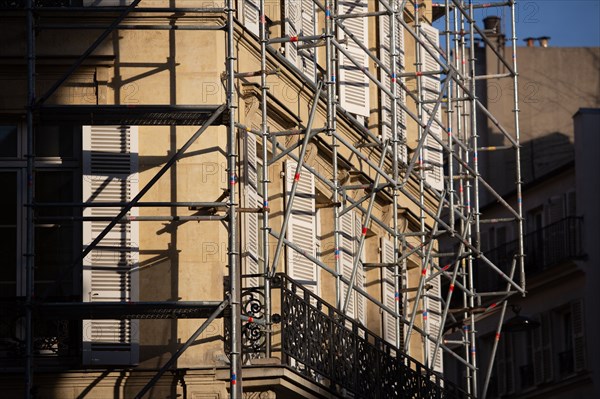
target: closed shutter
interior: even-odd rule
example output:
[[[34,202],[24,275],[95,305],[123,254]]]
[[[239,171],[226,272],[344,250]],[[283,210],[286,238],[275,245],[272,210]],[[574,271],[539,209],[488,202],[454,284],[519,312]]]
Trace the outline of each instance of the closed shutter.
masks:
[[[366,287],[365,284],[365,274],[363,266],[364,254],[364,244],[363,247],[363,251],[359,251],[359,245],[362,233],[362,224],[360,215],[356,212],[354,212],[354,229],[355,233],[354,235],[355,239],[354,246],[354,256],[359,258],[359,262],[357,268],[356,279],[356,286],[364,291]],[[356,292],[357,318],[363,325],[366,325],[366,298],[358,292]]]
[[[576,191],[570,191],[566,193],[566,216],[573,217],[577,215],[576,198]]]
[[[563,219],[565,215],[565,211],[564,196],[562,195],[551,197],[545,205],[544,208],[545,213],[546,225],[550,225]]]
[[[302,26],[301,6],[302,6],[301,0],[288,0],[283,2],[284,18],[284,35],[291,37],[298,36]],[[289,41],[284,44],[285,56],[293,65],[298,66],[299,62],[298,51],[298,42],[289,42]]]
[[[394,310],[396,305],[395,288],[395,282],[394,269],[391,267],[384,267],[382,270],[382,292],[384,305],[393,310]],[[396,346],[397,342],[396,319],[387,312],[383,312],[383,338],[389,343]],[[381,238],[381,263],[392,264],[394,261],[394,249],[392,241],[386,238]]]
[[[259,6],[259,0],[243,0],[243,22],[245,27],[251,32],[257,36],[259,35],[259,15],[260,11]]]
[[[137,127],[117,126],[83,126],[83,202],[129,202],[138,192]],[[83,261],[83,302],[129,302],[138,300],[138,277],[137,270],[139,258],[139,239],[138,226],[135,222],[117,224],[88,255]],[[120,365],[138,363],[138,320],[83,320],[83,363],[96,365],[107,364]],[[89,221],[83,223],[83,241],[84,247],[95,239],[98,235],[109,223],[105,221]],[[121,208],[93,207],[86,207],[83,216],[112,217],[118,214]],[[133,208],[128,215],[137,216],[137,208]]]
[[[401,161],[407,163],[406,136],[406,112],[400,107],[400,103],[405,104],[405,94],[398,83],[397,91],[398,97],[397,111],[398,137],[399,142],[398,149],[398,156]],[[391,40],[390,17],[385,15],[379,17],[380,57],[384,65],[389,68],[393,51]],[[381,132],[383,140],[392,140],[392,99],[382,90],[380,90],[381,102]],[[398,75],[402,72],[404,64],[404,27],[396,22],[396,45],[399,52],[398,63],[396,66],[396,72]],[[392,82],[391,77],[386,74],[384,70],[380,68],[380,80],[384,87],[392,92]],[[404,78],[396,78],[403,82]]]
[[[550,313],[543,313],[541,319],[542,323],[540,328],[541,332],[542,342],[542,353],[543,363],[543,378],[544,382],[548,382],[553,380],[554,374],[553,348],[552,329],[552,322]]]
[[[341,248],[340,255],[342,271],[342,275],[349,280],[351,279],[355,257],[359,257],[354,286],[364,290],[365,288],[365,275],[362,263],[364,254],[359,252],[359,241],[362,234],[362,225],[360,216],[357,212],[351,211],[343,214],[340,219],[341,237]],[[346,315],[366,324],[366,298],[361,294],[353,290],[350,296]],[[344,283],[342,285],[343,299],[345,302],[348,285]]]
[[[259,214],[252,212],[251,213],[245,212],[243,218],[244,226],[243,224],[244,234],[242,238],[244,247],[243,254],[243,258],[244,274],[259,274]],[[258,179],[257,170],[257,154],[256,150],[257,143],[256,136],[249,132],[246,137],[246,157],[244,165],[245,171],[245,194],[243,199],[245,208],[257,208],[259,205],[259,196],[257,190]],[[244,284],[248,287],[258,287],[259,283],[258,276],[244,279]]]
[[[581,300],[576,300],[571,303],[572,322],[573,334],[574,368],[575,371],[580,371],[585,369],[586,364],[585,335],[584,312],[583,301]]]
[[[554,366],[552,345],[553,341],[552,336],[552,328],[551,317],[549,313],[543,313],[536,319],[540,324],[540,326],[534,330],[534,381],[536,385],[553,380],[554,374]]]
[[[305,168],[303,168],[298,184],[290,218],[287,229],[286,238],[300,248],[306,253],[316,257],[315,202],[315,193],[314,176]],[[317,266],[311,261],[291,248],[287,247],[287,266],[288,274],[294,279],[301,281],[309,290],[318,295],[319,293],[319,283]],[[297,164],[295,161],[290,160],[286,162],[286,170],[285,199],[288,200],[294,180]]]
[[[563,226],[557,225],[551,226],[556,223],[557,223],[563,219],[565,215],[564,206],[565,208],[565,200],[564,195],[558,195],[550,198],[544,207],[546,226],[548,226],[543,233],[544,245],[541,245],[545,255],[544,264],[539,266],[544,269],[557,260],[562,258],[565,254],[569,253],[568,243],[565,239],[565,231],[563,230]]]
[[[544,366],[542,339],[542,331],[543,326],[541,317],[535,317],[535,321],[539,323],[539,327],[532,331],[533,341],[533,352],[534,374],[534,382],[536,385],[540,384],[544,382]]]
[[[497,367],[498,369],[498,394],[503,395],[513,393],[515,389],[514,370],[514,357],[512,335],[510,334],[504,334],[500,342],[499,349],[499,354]]]
[[[437,123],[432,122],[428,135],[424,143],[424,164],[426,168],[425,175],[425,181],[435,189],[440,191],[444,189],[443,170],[443,156],[442,147],[432,136],[442,139],[442,129]],[[440,92],[440,83],[439,78],[433,75],[424,75],[422,78],[422,92],[424,101],[436,101]],[[421,60],[423,72],[432,71],[436,71],[440,69],[438,62],[428,53],[422,45],[421,48]],[[421,28],[426,35],[437,47],[439,44],[439,31],[435,28],[426,24],[422,24]],[[430,112],[434,109],[435,103],[426,103],[422,106]],[[441,121],[441,105],[434,117]],[[429,42],[425,40],[426,44],[430,47]],[[437,54],[434,48],[432,53]]]
[[[441,328],[442,316],[441,318],[442,308],[440,299],[441,297],[441,276],[439,275],[428,281],[428,283],[432,286],[428,291],[427,305],[428,325],[428,332],[433,340],[436,340]],[[440,346],[439,348],[433,364],[433,370],[440,373],[443,373],[443,354]],[[433,360],[436,343],[428,339],[430,361]],[[429,270],[428,277],[431,272],[431,270]]]
[[[315,4],[313,0],[301,0],[301,29],[300,36],[314,36],[316,33],[316,15]],[[316,53],[316,47],[308,47],[299,51],[298,67],[312,82],[316,81],[316,60],[317,62]],[[302,43],[302,45],[311,45],[307,42]]]
[[[346,44],[341,44],[354,59],[358,62],[361,67],[357,67],[354,63],[340,52],[339,57],[339,97],[340,105],[349,112],[359,115],[369,117],[369,79],[360,68],[367,68],[368,68],[368,56],[355,42],[352,38],[348,37],[343,30],[338,29],[338,39]],[[352,18],[344,19],[344,24],[348,31],[351,32],[358,41],[368,46],[368,19],[364,17],[356,17]],[[338,1],[339,6],[338,11],[339,15],[349,15],[368,12],[368,4],[366,0],[355,0],[353,1]]]
[[[354,216],[352,211],[343,214],[340,218],[341,239],[340,240],[340,260],[342,276],[349,280],[351,277],[353,265],[354,243]],[[352,318],[356,317],[355,306],[355,296],[353,292],[350,296],[346,311],[346,315]],[[348,289],[348,285],[346,283],[342,283],[342,300],[345,301]]]
[[[406,163],[408,158],[407,151],[407,116],[405,111],[398,105],[398,118],[399,128],[398,130],[400,143],[399,146],[399,156],[400,160]],[[404,27],[398,22],[396,22],[398,43],[399,56],[398,60],[400,65],[397,69],[397,73],[405,73],[405,36]],[[406,92],[398,84],[399,102],[401,104],[406,105]],[[400,82],[404,83],[406,79],[400,78]]]

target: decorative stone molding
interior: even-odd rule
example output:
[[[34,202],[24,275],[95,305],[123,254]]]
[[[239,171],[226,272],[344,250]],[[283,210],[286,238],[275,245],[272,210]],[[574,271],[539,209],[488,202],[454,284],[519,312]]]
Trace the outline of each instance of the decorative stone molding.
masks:
[[[274,391],[263,391],[261,392],[244,392],[243,397],[245,399],[276,399],[277,397]]]

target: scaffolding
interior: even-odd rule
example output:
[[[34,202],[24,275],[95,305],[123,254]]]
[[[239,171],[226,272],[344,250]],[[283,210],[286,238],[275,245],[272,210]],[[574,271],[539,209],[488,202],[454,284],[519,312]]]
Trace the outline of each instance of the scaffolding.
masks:
[[[142,398],[213,320],[226,314],[229,329],[230,398],[242,398],[243,366],[242,329],[249,324],[260,324],[266,337],[261,356],[271,357],[271,326],[278,321],[272,310],[272,292],[281,281],[277,275],[284,248],[293,251],[336,279],[336,310],[345,315],[355,292],[393,319],[397,330],[394,347],[407,353],[416,336],[424,342],[424,366],[432,370],[442,354],[456,358],[465,367],[467,397],[485,397],[509,297],[525,293],[520,157],[518,78],[516,52],[515,1],[484,3],[449,0],[433,5],[433,14],[444,17],[441,37],[426,20],[418,2],[401,0],[356,1],[356,9],[336,0],[308,0],[301,3],[310,5],[324,22],[324,31],[270,37],[264,0],[257,0],[260,71],[236,71],[236,25],[242,23],[235,0],[226,0],[224,8],[141,7],[142,0],[132,0],[127,6],[102,9],[117,15],[92,44],[46,93],[36,96],[36,17],[40,3],[33,0],[25,1],[27,33],[27,170],[28,180],[26,202],[26,297],[22,309],[26,316],[25,395],[31,397],[34,376],[33,317],[39,306],[46,312],[77,318],[201,318],[206,320],[136,396]],[[50,303],[34,291],[34,233],[37,208],[67,205],[35,203],[34,176],[34,119],[44,115],[50,118],[58,114],[77,120],[89,120],[89,114],[100,124],[174,125],[200,125],[196,133],[170,158],[130,202],[106,205],[121,208],[66,272],[76,267],[119,222],[142,222],[143,218],[128,218],[129,211],[139,206],[208,208],[221,210],[223,214],[189,217],[193,220],[226,222],[228,229],[228,289],[224,301],[120,304],[116,303]],[[193,106],[57,106],[44,104],[111,33],[120,29],[159,29],[161,27],[124,25],[131,12],[214,13],[224,15],[224,24],[218,27],[226,37],[225,84],[226,100],[224,104]],[[373,223],[392,236],[390,257],[379,264],[362,264],[358,256],[353,259],[351,275],[344,274],[340,256],[335,256],[335,269],[313,256],[286,235],[298,189],[308,174],[323,183],[332,193],[334,252],[338,254],[343,243],[342,220],[351,209],[359,212],[361,231],[357,251],[363,251],[368,227]],[[227,193],[220,201],[208,203],[143,203],[142,198],[209,126],[215,125],[227,126]],[[268,166],[284,158],[294,160],[295,166],[281,225],[273,224],[268,203],[270,185],[268,167],[263,167],[258,181],[265,201],[261,207],[239,207],[237,144],[249,134],[261,141],[261,163]],[[303,76],[314,97],[307,122],[294,131],[270,132],[268,112],[271,102],[267,77],[278,72],[269,68],[269,58]],[[239,215],[245,212],[260,215],[263,270],[259,273],[265,318],[259,322],[243,312],[242,283],[249,276],[242,276],[239,246]],[[516,205],[512,205],[481,176],[478,154],[500,148],[482,147],[476,118],[483,116],[500,130],[516,157],[515,179]],[[380,94],[381,108],[386,108],[388,122],[385,135],[374,134],[363,122],[339,103],[341,58]],[[476,95],[476,81],[491,79],[511,79],[514,90],[514,125],[502,126]],[[509,269],[495,264],[481,251],[481,224],[513,223],[518,241]],[[475,10],[486,7],[509,8],[511,59],[507,61],[476,22]],[[374,171],[374,179],[361,188],[368,189],[362,198],[352,198],[346,194],[350,187],[339,179],[340,147],[351,153]],[[259,131],[239,122],[237,99],[240,84],[253,76],[259,78],[261,122]],[[393,276],[394,302],[376,299],[356,282],[361,268],[381,267]],[[499,312],[495,343],[489,364],[478,365],[476,356],[477,320]],[[317,47],[324,47],[325,59],[319,61],[323,70],[307,80],[305,72],[288,62],[278,49],[282,44],[314,55]],[[330,144],[332,180],[305,163],[306,148],[317,137]],[[349,27],[353,20],[371,20],[386,30],[379,39],[389,49],[385,55],[376,52]],[[486,43],[508,72],[501,75],[477,75],[475,52],[479,39]],[[502,219],[483,219],[479,199],[483,191],[504,206],[510,217]],[[480,291],[476,284],[477,269],[484,268],[507,286],[504,290]],[[391,225],[372,214],[377,195],[392,199]],[[404,230],[398,223],[407,202],[418,208],[413,230]],[[341,117],[361,135],[361,143],[350,143],[336,128]],[[408,258],[419,258],[420,278],[415,288],[407,286]],[[414,40],[414,65],[408,66],[401,42],[406,36]],[[44,13],[95,12],[93,8],[42,7]],[[326,110],[325,126],[314,126],[315,114],[319,105]],[[408,125],[414,126],[417,132],[414,148],[407,148]],[[298,135],[298,142],[286,148],[276,137]],[[457,331],[459,351],[444,337],[449,331]],[[428,313],[436,313],[440,320],[437,330],[428,325]],[[443,237],[449,241],[452,252],[442,252],[436,243]],[[174,217],[146,216],[146,220],[174,221]],[[436,293],[429,289],[438,279],[445,282]],[[440,181],[432,185],[430,174],[442,173]],[[365,68],[361,56],[376,68]],[[70,204],[82,208],[102,204]],[[191,29],[216,29],[212,26],[196,26]],[[273,253],[268,243],[277,242]],[[410,306],[407,293],[414,293]]]

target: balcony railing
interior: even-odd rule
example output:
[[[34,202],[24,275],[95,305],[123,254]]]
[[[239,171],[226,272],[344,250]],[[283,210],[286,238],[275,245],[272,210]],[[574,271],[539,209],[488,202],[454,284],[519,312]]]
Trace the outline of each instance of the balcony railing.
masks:
[[[583,255],[582,238],[582,217],[568,217],[524,236],[525,269],[528,278],[568,261],[576,259]],[[518,242],[514,240],[484,253],[486,257],[508,275],[514,257],[518,250]],[[487,266],[480,261],[477,279],[479,291],[487,291],[499,289],[504,283],[498,279],[497,274],[490,272]]]
[[[469,395],[450,382],[394,347],[356,321],[346,316],[301,285],[285,275],[278,275],[274,283],[274,289],[273,298],[280,298],[281,320],[281,347],[282,363],[341,397],[366,398],[468,398]],[[251,339],[245,339],[247,352],[257,348],[247,344]],[[245,338],[258,338],[253,333],[246,330]],[[253,301],[258,297],[251,295]]]

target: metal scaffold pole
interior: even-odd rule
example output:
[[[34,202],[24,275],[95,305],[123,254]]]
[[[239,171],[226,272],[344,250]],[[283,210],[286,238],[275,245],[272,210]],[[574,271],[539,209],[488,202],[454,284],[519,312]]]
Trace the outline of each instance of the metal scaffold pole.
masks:
[[[231,306],[230,324],[231,328],[230,345],[230,399],[242,399],[242,362],[241,319],[241,265],[239,260],[238,239],[237,235],[238,229],[237,200],[236,188],[238,179],[237,175],[236,128],[236,115],[235,68],[236,58],[235,54],[234,19],[235,8],[232,0],[227,0],[226,10],[227,16],[227,24],[226,39],[227,45],[226,68],[226,102],[228,114],[227,141],[227,161],[229,212],[228,217],[228,245],[229,291]]]
[[[519,106],[518,80],[517,57],[517,45],[516,22],[516,1],[510,0],[511,28],[513,82],[514,116],[515,147],[516,165],[515,173],[517,194],[517,211],[518,215],[517,226],[518,230],[517,234],[518,240],[518,264],[521,288],[525,293],[526,285],[526,279],[524,259],[524,244],[523,207],[522,188],[523,184],[521,172],[520,137]]]
[[[269,88],[267,82],[267,63],[266,58],[267,48],[267,22],[265,12],[265,0],[260,0],[259,11],[259,16],[261,63],[261,78],[260,82],[261,96],[261,116],[262,160],[263,164],[261,180],[263,200],[262,207],[262,242],[264,283],[266,335],[265,354],[267,358],[271,357],[272,324],[271,319],[272,308],[271,289],[271,277],[269,271],[270,258],[269,253],[269,188],[268,147],[269,142],[268,119],[268,101],[267,97]]]
[[[478,156],[478,135],[476,115],[477,108],[476,104],[477,98],[475,83],[476,70],[475,61],[475,51],[476,45],[474,36],[475,32],[474,26],[475,19],[472,0],[469,0],[469,27],[470,49],[469,63],[470,89],[472,95],[470,103],[470,128],[469,128],[471,147],[473,152],[472,157],[474,176],[472,189],[473,195],[472,202],[469,196],[467,200],[471,208],[474,224],[471,225],[469,235],[472,245],[479,251],[481,250],[480,235],[479,187]],[[469,336],[469,341],[470,345],[469,350],[470,362],[474,370],[477,370],[476,343],[477,345],[476,335],[475,314],[470,311]],[[468,269],[467,276],[467,287],[472,292],[474,291],[473,258],[469,256],[467,265]],[[478,392],[477,383],[477,372],[473,372],[471,379],[471,391],[476,394]],[[469,309],[475,309],[475,300],[474,295],[469,295],[469,300],[468,305]],[[467,196],[471,195],[470,189]]]
[[[35,5],[33,0],[27,0],[26,20],[27,38],[27,101],[26,108],[27,120],[26,149],[27,175],[26,204],[31,205],[34,201],[34,165],[35,159],[33,113],[36,97],[36,51],[35,42],[34,9]],[[25,367],[25,398],[29,399],[33,396],[34,364],[34,346],[33,305],[34,294],[35,246],[34,238],[35,234],[34,209],[29,206],[26,209],[26,249],[24,255],[26,282],[26,306],[25,329],[26,362]]]

